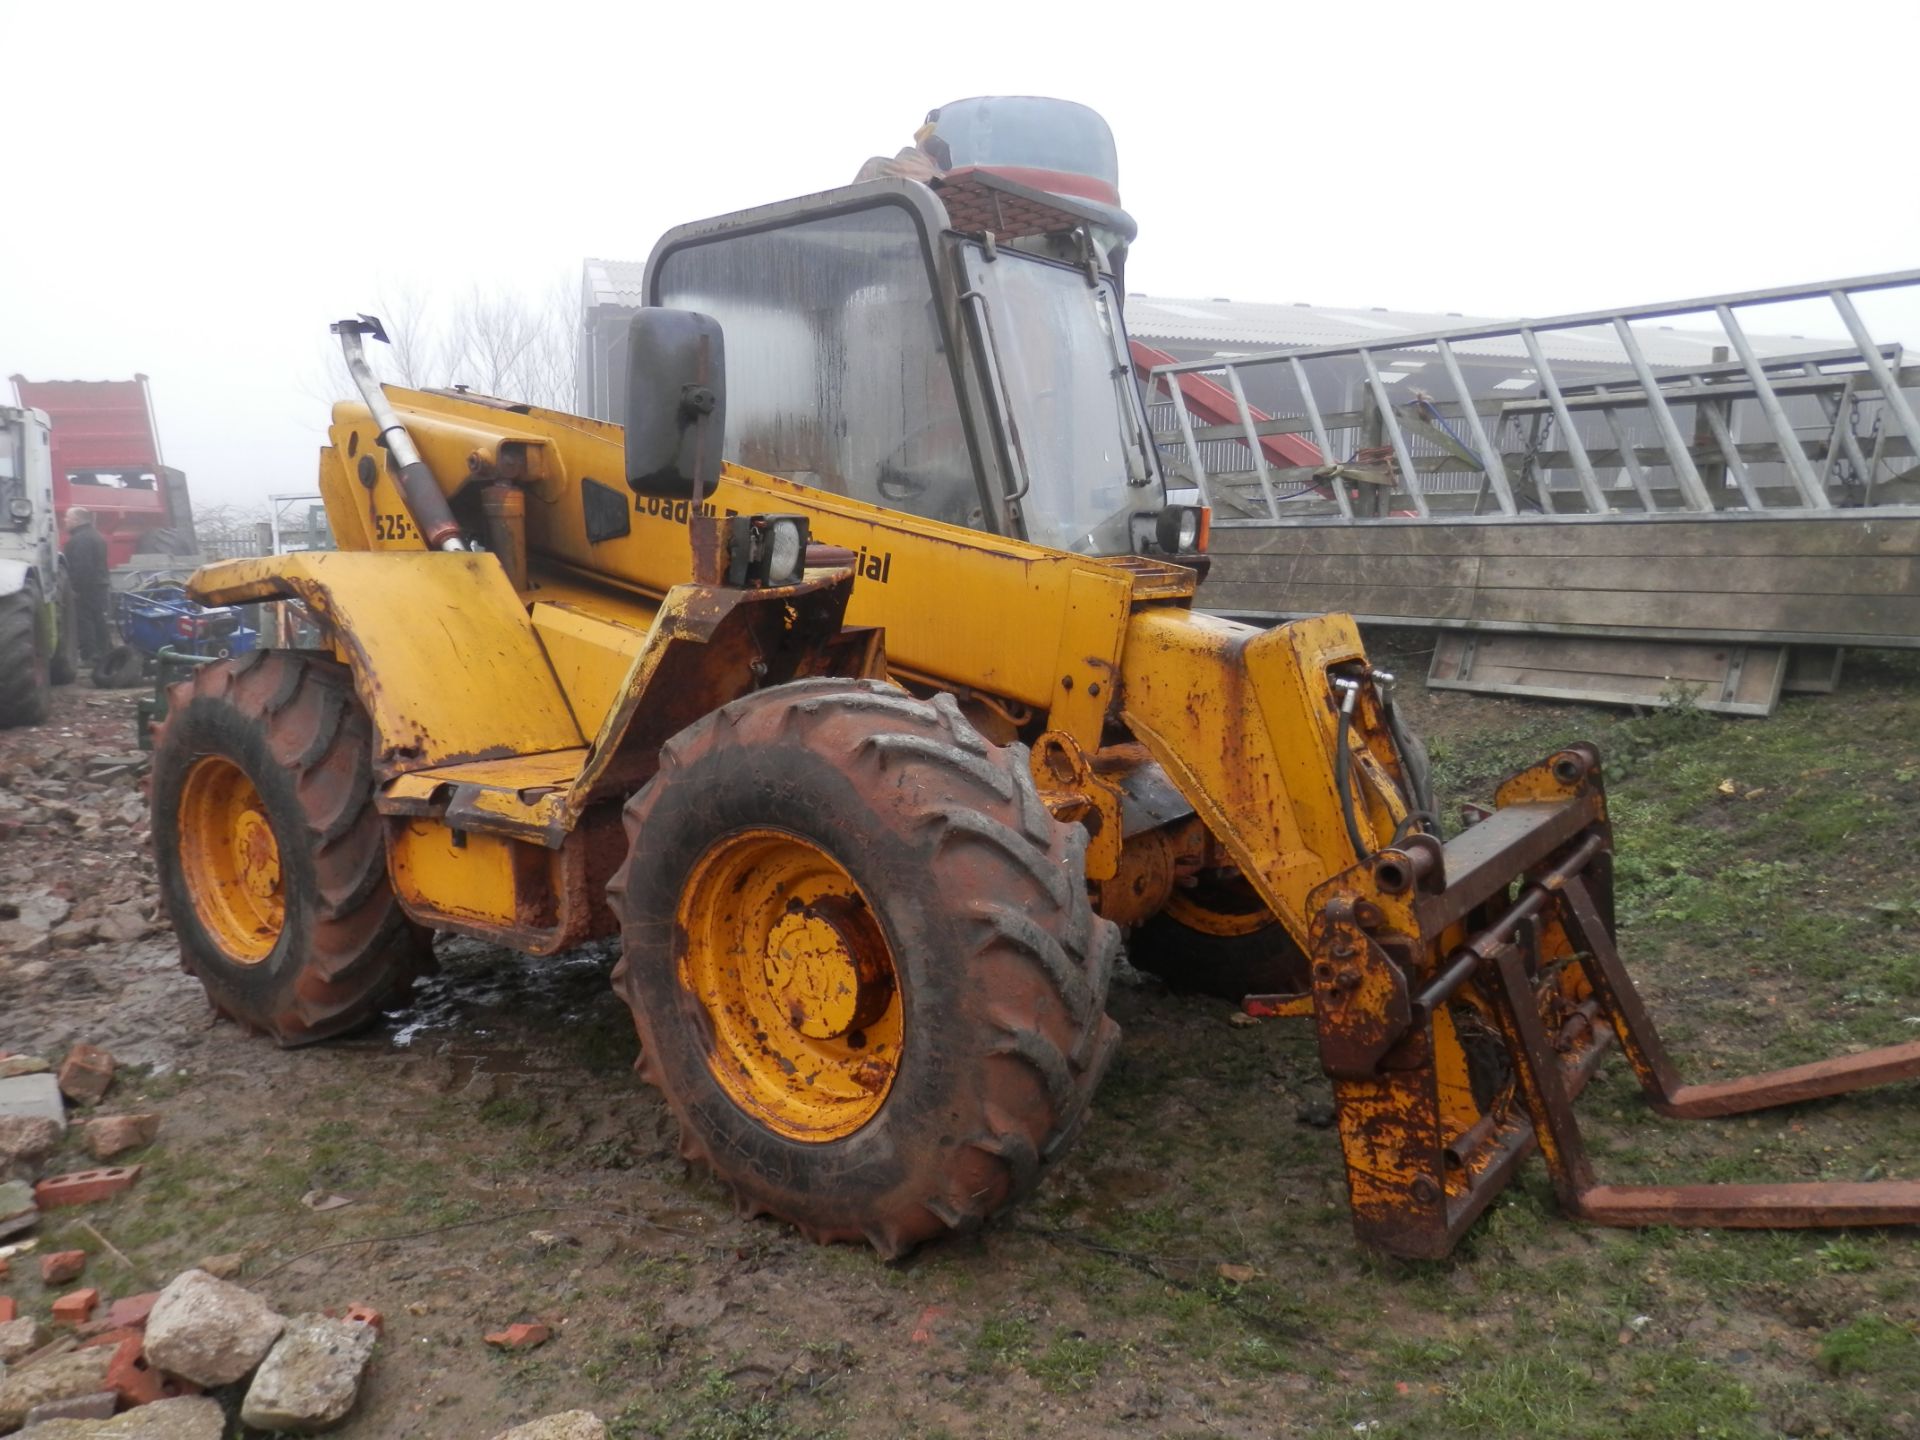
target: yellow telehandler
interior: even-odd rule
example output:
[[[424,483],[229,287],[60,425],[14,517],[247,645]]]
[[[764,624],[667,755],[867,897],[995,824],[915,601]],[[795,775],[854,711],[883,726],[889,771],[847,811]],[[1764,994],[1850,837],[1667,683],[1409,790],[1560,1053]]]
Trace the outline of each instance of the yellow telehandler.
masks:
[[[745,1209],[892,1256],[1012,1206],[1073,1143],[1119,1037],[1104,1002],[1125,931],[1137,961],[1185,982],[1234,992],[1253,1013],[1311,1017],[1335,1096],[1356,1228],[1364,1243],[1405,1256],[1443,1255],[1537,1146],[1569,1211],[1605,1223],[1816,1225],[1920,1220],[1916,1184],[1606,1187],[1586,1162],[1571,1102],[1616,1040],[1665,1114],[1722,1115],[1920,1073],[1920,1043],[1716,1086],[1680,1084],[1614,950],[1607,806],[1596,752],[1573,745],[1512,776],[1477,823],[1442,841],[1422,757],[1347,616],[1256,629],[1195,613],[1209,518],[1167,500],[1096,223],[1070,200],[982,174],[873,182],[675,229],[656,247],[624,354],[625,428],[471,393],[382,389],[364,359],[369,316],[335,326],[364,401],[336,406],[318,477],[337,550],[217,563],[192,581],[203,603],[292,602],[322,642],[204,666],[172,691],[154,739],[153,838],[182,957],[222,1013],[293,1046],[369,1019],[421,970],[435,929],[545,954],[618,933],[614,986],[634,1011],[641,1074],[665,1095],[688,1157],[709,1167]]]

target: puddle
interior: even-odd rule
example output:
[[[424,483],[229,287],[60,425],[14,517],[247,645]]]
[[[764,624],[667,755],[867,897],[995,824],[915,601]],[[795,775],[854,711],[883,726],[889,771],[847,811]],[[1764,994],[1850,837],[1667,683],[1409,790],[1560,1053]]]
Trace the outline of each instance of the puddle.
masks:
[[[468,1069],[481,1068],[493,1073],[520,1073],[493,1059],[552,1043],[554,1037],[600,1017],[606,1006],[620,1004],[610,993],[608,976],[617,958],[617,941],[600,941],[550,957],[533,957],[465,937],[443,937],[435,947],[440,970],[416,984],[407,1006],[387,1013],[384,1043],[394,1049],[420,1051],[444,1037],[435,1054],[460,1062],[461,1056],[473,1057]]]

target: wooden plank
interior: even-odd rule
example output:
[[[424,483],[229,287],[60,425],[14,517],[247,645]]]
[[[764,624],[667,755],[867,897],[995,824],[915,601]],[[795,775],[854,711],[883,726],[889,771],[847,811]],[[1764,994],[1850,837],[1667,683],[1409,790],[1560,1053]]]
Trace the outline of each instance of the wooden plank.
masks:
[[[1467,590],[1459,587],[1350,583],[1272,585],[1236,581],[1216,570],[1203,587],[1198,600],[1204,608],[1225,613],[1350,613],[1406,623],[1463,620],[1498,622],[1523,628],[1529,625],[1576,625],[1600,631],[1624,628],[1640,633],[1684,634],[1708,630],[1731,635],[1829,636],[1877,637],[1883,643],[1905,646],[1920,644],[1920,595],[1830,595],[1698,594],[1681,608],[1667,595],[1596,590],[1530,589]]]
[[[1268,582],[1282,585],[1305,584],[1356,584],[1372,579],[1388,580],[1406,587],[1476,587],[1482,562],[1474,557],[1399,556],[1387,558],[1307,553],[1271,554],[1235,557],[1231,574],[1236,583]]]
[[[1514,671],[1549,670],[1585,673],[1600,677],[1641,678],[1652,672],[1648,670],[1650,647],[1657,647],[1666,677],[1689,683],[1719,682],[1725,676],[1732,651],[1739,647],[1731,645],[1662,641],[1620,640],[1608,638],[1512,634],[1483,638],[1476,646],[1475,676],[1494,666]]]
[[[1581,588],[1682,595],[1713,594],[1892,595],[1920,593],[1920,559],[1852,556],[1823,558],[1700,556],[1683,562],[1609,557],[1568,557],[1488,558],[1478,565],[1477,583],[1484,588]],[[1323,563],[1351,564],[1349,557],[1319,557]],[[1434,560],[1406,561],[1433,567]],[[1420,585],[1444,581],[1409,580]]]
[[[1474,634],[1483,635],[1514,633],[1575,636],[1608,635],[1624,638],[1701,640],[1719,643],[1854,646],[1900,649],[1920,649],[1920,636],[1895,637],[1854,633],[1806,632],[1776,636],[1754,631],[1717,631],[1696,627],[1642,631],[1629,628],[1598,630],[1591,627],[1533,621],[1516,623],[1468,619],[1440,622],[1355,610],[1341,612],[1362,625],[1437,627],[1444,625]],[[1252,604],[1232,605],[1223,604],[1204,607],[1203,612],[1262,627],[1306,618],[1326,612],[1263,610]]]
[[[1508,694],[1537,689],[1558,694],[1581,693],[1637,694],[1648,698],[1632,702],[1652,704],[1677,691],[1689,694],[1701,708],[1744,705],[1758,707],[1749,713],[1770,713],[1780,685],[1783,647],[1729,647],[1720,654],[1718,667],[1699,675],[1701,657],[1667,654],[1690,647],[1650,641],[1622,643],[1642,649],[1638,661],[1623,653],[1609,673],[1596,673],[1578,667],[1558,668],[1549,665],[1513,666],[1476,662],[1470,683],[1474,687],[1499,687]],[[1725,693],[1734,654],[1742,656],[1732,695]]]
[[[1419,589],[1385,586],[1335,585],[1300,585],[1281,588],[1269,583],[1238,584],[1229,582],[1216,583],[1210,575],[1198,600],[1205,608],[1224,614],[1254,613],[1316,614],[1338,612],[1388,617],[1411,616],[1424,621],[1468,621],[1474,618],[1474,591],[1463,587],[1428,587]]]
[[[1436,645],[1427,681],[1431,687],[1477,693],[1622,705],[1661,706],[1681,687],[1698,707],[1718,713],[1765,716],[1776,707],[1788,664],[1786,647],[1713,646],[1659,641],[1556,639],[1522,635],[1464,635],[1449,631]]]
[[[1901,515],[1877,514],[1870,518],[1724,514],[1708,518],[1693,516],[1619,516],[1593,520],[1510,520],[1347,523],[1334,518],[1294,524],[1222,523],[1214,526],[1210,549],[1216,555],[1307,552],[1325,554],[1520,557],[1563,556],[1608,556],[1623,559],[1785,556],[1920,556],[1920,512]]]

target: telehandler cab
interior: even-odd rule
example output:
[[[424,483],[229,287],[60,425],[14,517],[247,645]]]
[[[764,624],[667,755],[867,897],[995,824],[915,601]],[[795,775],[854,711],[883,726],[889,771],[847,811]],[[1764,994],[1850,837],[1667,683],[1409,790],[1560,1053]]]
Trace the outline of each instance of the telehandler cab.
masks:
[[[1920,1220],[1920,1184],[1607,1187],[1592,1176],[1570,1106],[1616,1040],[1663,1114],[1720,1116],[1920,1073],[1920,1043],[1724,1084],[1681,1085],[1614,950],[1608,809],[1596,752],[1573,745],[1512,776],[1479,822],[1443,842],[1421,756],[1349,617],[1327,616],[1262,630],[1195,613],[1207,517],[1167,505],[1102,250],[1073,202],[983,175],[875,182],[672,231],[655,250],[629,344],[625,428],[464,392],[381,389],[361,355],[369,318],[336,325],[365,402],[336,406],[318,480],[340,549],[221,563],[192,582],[203,603],[298,602],[325,643],[204,666],[175,690],[157,736],[151,804],[164,895],[190,968],[220,1011],[289,1045],[326,1038],[376,1014],[428,963],[431,931],[455,931],[542,955],[618,933],[614,986],[634,1012],[641,1069],[680,1121],[683,1153],[713,1170],[747,1212],[777,1215],[818,1240],[867,1240],[886,1256],[1006,1210],[1071,1146],[1119,1037],[1104,1004],[1124,930],[1142,963],[1239,994],[1253,1013],[1311,1016],[1335,1097],[1356,1229],[1365,1243],[1402,1256],[1442,1256],[1537,1146],[1569,1212],[1610,1224],[1826,1225]]]

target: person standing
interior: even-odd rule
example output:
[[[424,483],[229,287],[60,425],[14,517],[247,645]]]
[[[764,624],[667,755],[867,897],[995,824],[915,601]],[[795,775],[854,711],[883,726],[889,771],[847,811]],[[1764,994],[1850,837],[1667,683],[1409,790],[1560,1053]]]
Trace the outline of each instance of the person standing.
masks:
[[[66,514],[68,537],[64,550],[73,600],[78,644],[82,660],[90,664],[102,658],[112,646],[108,620],[110,593],[110,570],[108,544],[98,530],[88,507],[73,505]]]

